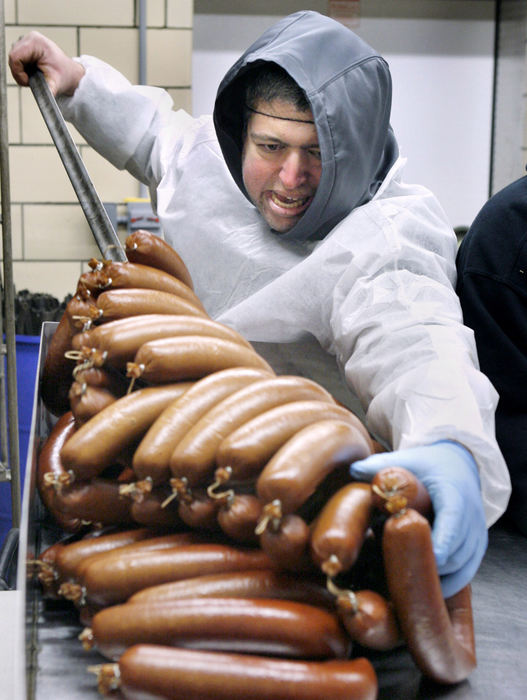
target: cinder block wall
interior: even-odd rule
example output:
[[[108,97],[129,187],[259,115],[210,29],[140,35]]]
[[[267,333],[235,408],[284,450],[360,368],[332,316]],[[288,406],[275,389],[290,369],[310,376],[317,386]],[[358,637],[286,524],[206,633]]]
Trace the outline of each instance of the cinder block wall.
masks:
[[[60,300],[74,291],[78,277],[87,267],[87,260],[100,255],[63,165],[30,90],[18,87],[7,69],[8,119],[12,228],[13,271],[16,289],[52,294]],[[136,84],[139,78],[139,10],[135,0],[4,0],[6,45],[8,49],[18,37],[34,29],[52,38],[70,55],[91,54],[109,62]],[[174,108],[191,109],[191,77],[193,0],[149,0],[146,4],[146,83],[167,88],[174,99]],[[139,183],[128,174],[117,170],[92,150],[72,127],[68,126],[102,202],[117,203],[120,216],[126,213],[125,199],[140,196]],[[123,241],[127,230],[121,226],[118,233]]]

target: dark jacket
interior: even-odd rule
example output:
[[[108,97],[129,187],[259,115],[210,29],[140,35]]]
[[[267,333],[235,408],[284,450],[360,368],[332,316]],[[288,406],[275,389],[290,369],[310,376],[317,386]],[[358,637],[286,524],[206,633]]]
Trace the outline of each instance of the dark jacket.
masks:
[[[490,379],[500,395],[496,416],[496,435],[510,472],[513,490],[509,506],[509,514],[520,529],[527,535],[527,175],[506,187],[491,198],[481,210],[461,244],[457,259],[458,278],[457,289],[462,305],[465,323],[474,330],[481,369]]]

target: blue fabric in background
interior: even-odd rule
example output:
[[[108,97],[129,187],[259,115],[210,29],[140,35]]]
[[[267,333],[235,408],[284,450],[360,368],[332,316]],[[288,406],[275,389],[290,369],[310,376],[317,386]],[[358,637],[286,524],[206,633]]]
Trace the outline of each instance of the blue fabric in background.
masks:
[[[21,494],[23,490],[28,445],[31,427],[33,402],[40,341],[40,336],[16,335],[17,396],[18,407],[20,470]],[[0,485],[0,548],[3,543],[7,534],[12,526],[11,481],[2,481]]]

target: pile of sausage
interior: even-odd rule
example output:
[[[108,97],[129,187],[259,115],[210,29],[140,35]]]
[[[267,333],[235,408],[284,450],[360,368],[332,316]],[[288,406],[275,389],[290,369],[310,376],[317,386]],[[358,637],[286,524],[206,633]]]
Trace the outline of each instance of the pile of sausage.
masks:
[[[421,672],[439,683],[455,683],[467,677],[476,665],[470,587],[443,601],[432,550],[430,533],[431,505],[425,489],[409,474],[397,466],[379,473],[372,484],[349,482],[348,464],[377,449],[361,422],[316,382],[299,376],[278,375],[238,332],[209,318],[194,292],[188,271],[176,252],[156,236],[139,230],[126,239],[127,263],[91,261],[52,338],[43,370],[40,397],[57,422],[40,450],[37,475],[38,492],[52,519],[75,540],[55,543],[38,557],[38,577],[47,596],[67,599],[77,606],[84,629],[79,638],[87,649],[94,648],[112,662],[95,668],[101,693],[120,692],[123,698],[185,698],[189,700],[219,700],[238,696],[256,700],[341,699],[374,700],[379,683],[365,650],[386,651],[405,643]]]

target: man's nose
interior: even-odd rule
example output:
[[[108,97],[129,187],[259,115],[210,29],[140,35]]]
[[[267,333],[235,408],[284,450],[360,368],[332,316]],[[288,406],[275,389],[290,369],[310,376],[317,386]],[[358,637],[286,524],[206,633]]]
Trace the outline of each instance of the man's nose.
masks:
[[[306,182],[309,175],[307,158],[306,154],[296,150],[288,153],[283,160],[280,175],[280,179],[285,188],[289,189],[293,189]]]

